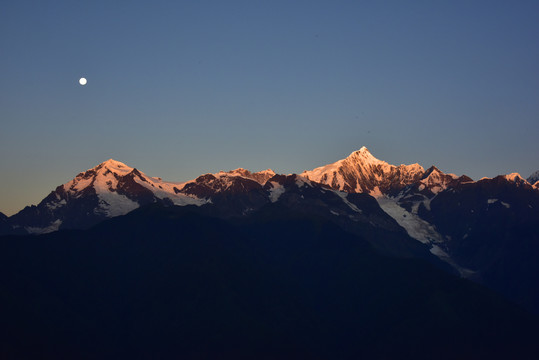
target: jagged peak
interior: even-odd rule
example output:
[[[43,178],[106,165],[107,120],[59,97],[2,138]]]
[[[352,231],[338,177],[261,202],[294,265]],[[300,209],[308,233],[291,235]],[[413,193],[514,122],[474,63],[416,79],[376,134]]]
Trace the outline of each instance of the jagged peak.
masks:
[[[88,170],[80,173],[72,180],[64,184],[63,187],[65,191],[75,192],[79,192],[93,184],[94,187],[99,186],[110,173],[116,174],[113,176],[125,176],[132,173],[142,178],[142,173],[135,169],[121,162],[111,158]],[[107,188],[107,186],[102,186],[103,188]]]
[[[353,152],[344,160],[357,160],[366,161],[370,163],[386,163],[382,161],[373,156],[367,148],[368,147],[362,146],[360,149]]]
[[[432,166],[428,168],[425,172],[423,176],[423,178],[425,178],[429,177],[434,174],[443,175],[445,175],[445,173],[444,173],[437,168],[436,166],[432,165]]]
[[[356,153],[366,153],[370,154],[370,153],[367,147],[365,146],[363,146],[358,150],[355,151],[351,154]]]
[[[248,176],[254,173],[251,172],[251,171],[241,167],[236,169],[228,171],[220,171],[219,174],[237,175],[244,176]]]
[[[271,174],[275,175],[276,173],[272,169],[268,168],[269,169],[259,171],[259,172],[254,173],[256,174]]]
[[[409,165],[403,164],[399,165],[398,168],[405,168],[409,171],[416,173],[420,173],[425,172],[425,170],[420,164],[416,163],[412,164],[407,164]]]
[[[365,146],[362,146],[360,149],[353,152],[347,157],[344,159],[339,160],[333,163],[327,164],[323,166],[318,167],[312,170],[304,170],[301,174],[307,177],[315,179],[319,177],[318,175],[322,174],[327,172],[336,171],[344,164],[349,163],[364,162],[376,164],[377,163],[386,163],[379,160],[373,156]]]
[[[233,170],[227,171],[221,171],[218,173],[225,174],[275,174],[275,172],[271,169],[262,170],[257,172],[252,172],[249,170],[242,168],[238,168]]]
[[[229,171],[221,171],[212,175],[217,178],[225,177],[230,176],[235,177],[237,176],[253,180],[263,185],[264,183],[276,174],[273,170],[269,169],[256,172],[252,172],[243,168],[239,168]]]
[[[242,167],[235,169],[227,172],[230,173],[240,173],[244,172],[251,173],[250,171],[244,168],[240,168]]]
[[[471,179],[463,174],[461,177],[451,173],[445,173],[436,167],[436,166],[433,165],[427,169],[424,173],[422,177],[423,180],[427,179],[440,178],[444,178],[448,179],[449,178],[453,180],[461,179],[461,181],[471,181]]]

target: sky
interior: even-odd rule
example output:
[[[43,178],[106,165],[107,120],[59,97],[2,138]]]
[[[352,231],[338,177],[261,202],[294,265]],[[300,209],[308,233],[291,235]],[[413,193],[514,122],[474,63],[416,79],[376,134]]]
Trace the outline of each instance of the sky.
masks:
[[[27,205],[39,203],[48,193],[83,171],[111,158],[168,181],[186,181],[203,174],[242,167],[254,171],[270,168],[279,173],[296,173],[337,161],[365,145],[375,157],[395,165],[415,163],[476,179],[517,172],[526,177],[539,168],[539,1],[383,1],[252,0],[242,1],[98,1],[18,1],[0,1],[0,211],[10,216]],[[78,84],[81,77],[88,78],[85,87]]]

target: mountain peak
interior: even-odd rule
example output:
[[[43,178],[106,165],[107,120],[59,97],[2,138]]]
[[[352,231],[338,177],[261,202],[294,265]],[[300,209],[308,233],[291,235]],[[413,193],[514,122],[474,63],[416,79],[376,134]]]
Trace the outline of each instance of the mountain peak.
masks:
[[[441,173],[441,171],[435,166],[433,165],[425,171],[425,173],[424,177],[426,177],[433,173]]]
[[[111,158],[107,160],[98,165],[97,167],[103,167],[105,166],[109,168],[110,170],[111,168],[118,169],[132,169],[130,170],[134,169],[121,162]]]
[[[366,146],[362,146],[358,151],[357,149],[357,152],[370,153],[367,147]]]
[[[374,164],[383,164],[381,163],[387,164],[373,156],[367,148],[367,147],[363,146],[358,150],[353,152],[345,159],[344,160],[354,161],[358,161],[358,160],[363,163]]]
[[[239,168],[234,170],[224,172],[223,170],[218,173],[212,175],[219,177],[224,175],[227,176],[238,176],[250,179],[258,182],[263,185],[267,180],[277,174],[273,170],[269,169],[257,172],[252,172],[243,168]]]
[[[372,155],[368,149],[367,147],[363,146],[360,149],[353,152],[348,156],[351,157],[349,156],[359,155],[368,155],[372,156]]]
[[[369,193],[374,196],[397,191],[409,184],[420,179],[425,170],[418,164],[394,166],[373,156],[364,145],[358,150],[353,152],[346,158],[331,164],[316,168],[310,171],[303,171],[302,176],[312,181],[328,185],[335,189],[356,193],[360,192]]]
[[[99,174],[104,174],[110,172],[123,176],[126,175],[135,169],[119,161],[115,160],[111,158],[90,169],[83,173],[79,174],[79,176],[86,176],[84,177],[93,176]]]

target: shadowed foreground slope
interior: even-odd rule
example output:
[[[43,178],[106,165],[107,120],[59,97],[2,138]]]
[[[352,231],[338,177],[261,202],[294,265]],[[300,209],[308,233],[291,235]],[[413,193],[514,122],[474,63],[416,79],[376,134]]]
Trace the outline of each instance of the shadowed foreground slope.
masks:
[[[344,359],[365,356],[372,358],[507,358],[532,359],[538,354],[534,341],[538,333],[536,319],[482,287],[447,274],[422,261],[382,257],[364,241],[323,220],[290,213],[279,207],[271,207],[244,219],[227,221],[209,217],[192,208],[163,208],[151,206],[105,222],[90,230],[58,232],[36,237],[5,237],[0,239],[1,297],[0,309],[2,321],[1,348],[3,358],[174,358],[190,359],[231,358],[279,358]]]

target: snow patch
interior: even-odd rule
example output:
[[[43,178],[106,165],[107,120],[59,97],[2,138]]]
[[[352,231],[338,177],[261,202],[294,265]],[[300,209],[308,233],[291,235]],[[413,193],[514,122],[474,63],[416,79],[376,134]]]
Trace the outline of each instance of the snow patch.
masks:
[[[202,199],[189,195],[175,192],[173,188],[182,189],[186,183],[176,183],[163,181],[159,178],[151,177],[146,176],[143,172],[141,174],[147,181],[142,180],[139,176],[134,177],[134,181],[152,192],[157,199],[168,199],[172,201],[174,205],[180,206],[189,205],[194,205],[201,206],[209,201],[206,199]]]
[[[103,213],[108,217],[113,217],[117,216],[124,215],[134,210],[139,207],[138,202],[133,201],[125,196],[114,192],[107,191],[98,194],[99,200],[99,207],[102,213]]]
[[[312,185],[309,180],[304,178],[300,176],[296,176],[295,183],[298,187],[299,188],[306,186],[312,187]]]
[[[500,199],[488,199],[487,202],[489,204],[493,204],[499,201],[504,207],[509,208],[510,208],[510,204],[507,203],[499,200]]]
[[[28,233],[33,234],[43,234],[52,232],[57,231],[62,223],[62,220],[58,219],[57,219],[48,226],[43,228],[35,227],[25,227],[25,229]]]
[[[82,178],[75,182],[74,183],[70,190],[71,190],[74,192],[79,192],[83,190],[89,186],[92,182],[92,178],[84,179]]]
[[[51,202],[46,205],[50,210],[54,210],[63,206],[64,205],[68,204],[67,203],[65,199],[63,199],[57,202]],[[57,198],[59,197],[57,193]]]
[[[273,203],[277,202],[280,196],[286,191],[285,187],[277,182],[271,181],[270,183],[272,187],[270,190],[270,201]]]
[[[337,195],[341,197],[344,202],[354,211],[359,213],[363,213],[362,212],[357,206],[350,202],[347,198],[348,193],[339,191],[334,191]]]
[[[433,226],[418,216],[410,212],[398,205],[395,199],[384,197],[379,197],[377,200],[381,208],[389,215],[396,220],[398,224],[404,228],[411,237],[423,243],[428,244],[435,242],[443,242],[444,238],[437,232]]]
[[[461,276],[467,277],[474,273],[473,271],[463,268],[456,264],[446,252],[441,247],[445,241],[444,237],[436,231],[435,227],[430,224],[415,214],[409,212],[405,209],[398,205],[396,198],[381,197],[377,199],[379,206],[400,225],[406,230],[409,236],[425,244],[430,245],[430,252],[437,257],[451,265],[460,272]]]

